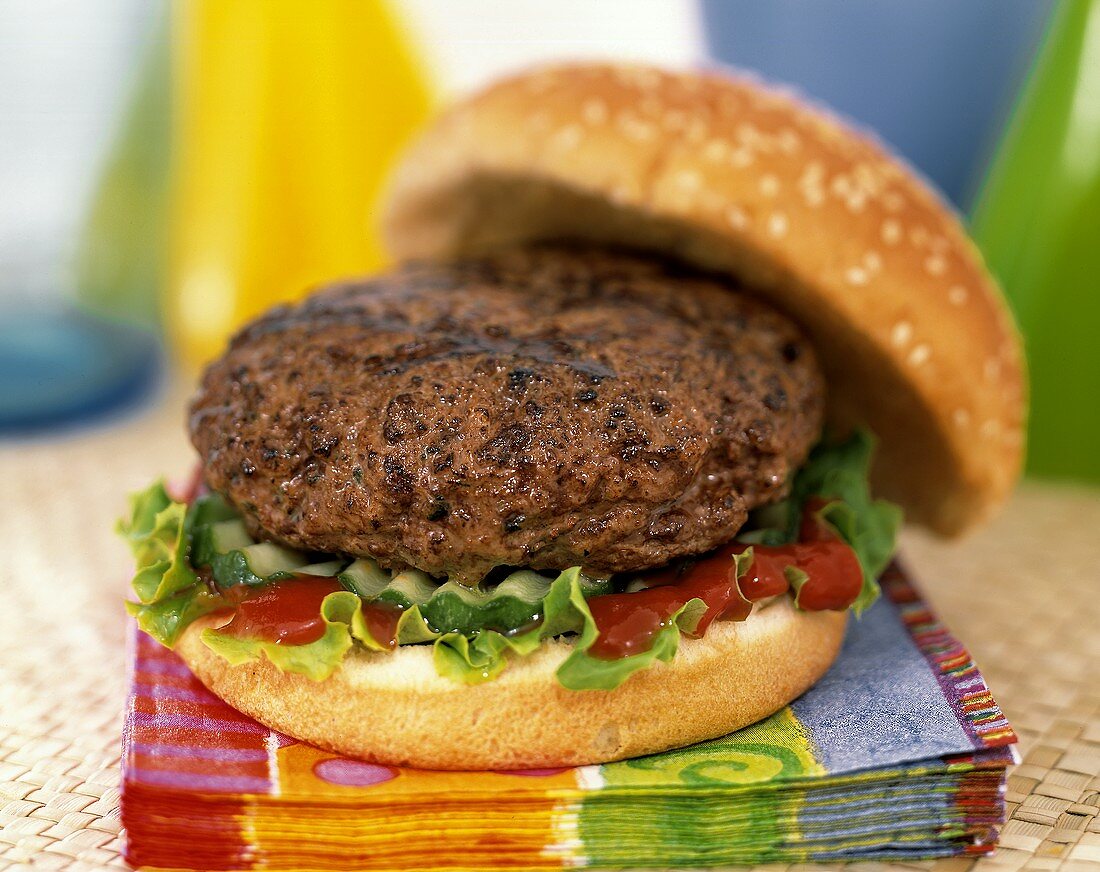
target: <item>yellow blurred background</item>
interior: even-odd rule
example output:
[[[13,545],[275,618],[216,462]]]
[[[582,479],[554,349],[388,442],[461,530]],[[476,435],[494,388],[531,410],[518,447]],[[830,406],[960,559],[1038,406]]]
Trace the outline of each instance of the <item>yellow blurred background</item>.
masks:
[[[373,218],[386,174],[399,150],[428,115],[433,103],[432,85],[404,30],[385,4],[344,0],[305,5],[297,0],[193,0],[173,8],[175,143],[174,190],[165,315],[174,343],[191,363],[216,356],[230,330],[277,301],[297,298],[328,277],[366,273],[380,267],[385,260]]]

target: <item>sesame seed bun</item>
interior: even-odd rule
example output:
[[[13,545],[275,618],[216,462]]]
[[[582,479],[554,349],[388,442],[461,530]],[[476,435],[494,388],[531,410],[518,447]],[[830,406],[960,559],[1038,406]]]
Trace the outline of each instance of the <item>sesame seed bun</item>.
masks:
[[[205,685],[236,708],[289,735],[334,752],[382,763],[436,769],[514,769],[589,764],[653,753],[726,734],[768,716],[808,689],[826,672],[840,650],[847,614],[835,612],[799,612],[785,595],[754,611],[745,623],[715,622],[702,639],[682,639],[674,660],[643,670],[614,691],[569,691],[558,685],[554,672],[571,651],[571,641],[552,639],[526,658],[514,658],[499,679],[468,687],[436,675],[430,646],[404,646],[389,654],[354,648],[332,676],[318,683],[298,674],[282,673],[265,659],[234,667],[207,648],[199,638],[209,619],[190,625],[175,649]]]
[[[754,82],[713,73],[676,74],[648,67],[581,64],[543,69],[508,79],[458,104],[429,128],[396,173],[383,225],[391,250],[399,258],[450,258],[532,240],[574,238],[651,250],[736,278],[801,322],[821,354],[829,385],[829,421],[839,429],[866,423],[882,440],[873,479],[878,493],[902,504],[910,517],[948,535],[958,532],[985,517],[1011,490],[1021,466],[1025,417],[1025,377],[1019,337],[999,291],[957,219],[918,177],[871,139],[816,108]]]

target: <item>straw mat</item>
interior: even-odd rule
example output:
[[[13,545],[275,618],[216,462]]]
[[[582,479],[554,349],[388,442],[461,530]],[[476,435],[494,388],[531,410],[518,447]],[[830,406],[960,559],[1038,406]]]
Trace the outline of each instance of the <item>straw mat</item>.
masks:
[[[128,493],[164,473],[185,473],[192,460],[182,433],[183,395],[173,390],[145,415],[90,432],[0,447],[0,821],[0,870],[24,868],[70,870],[122,868],[118,814],[118,746],[125,689],[123,599],[127,587],[129,556],[110,531]],[[909,532],[903,552],[931,603],[971,651],[1020,737],[1024,762],[1009,775],[1007,800],[1010,819],[1003,831],[1001,849],[991,858],[888,865],[858,864],[848,869],[1011,870],[1018,869],[1081,872],[1100,869],[1100,503],[1099,493],[1031,483],[1023,487],[1000,518],[961,545],[947,544]]]

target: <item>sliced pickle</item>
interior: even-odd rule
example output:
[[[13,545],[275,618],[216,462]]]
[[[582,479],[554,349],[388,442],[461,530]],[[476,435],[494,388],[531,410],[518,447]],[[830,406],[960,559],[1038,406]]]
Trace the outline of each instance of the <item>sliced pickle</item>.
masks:
[[[197,568],[208,568],[217,585],[223,589],[240,584],[259,585],[300,575],[334,577],[366,602],[378,601],[407,611],[416,605],[426,625],[425,632],[411,635],[432,638],[434,634],[457,632],[468,636],[486,628],[509,636],[532,628],[542,621],[543,601],[554,579],[531,570],[516,570],[490,589],[470,588],[451,581],[443,582],[413,568],[394,573],[384,569],[373,559],[363,558],[350,562],[336,558],[312,562],[309,555],[271,542],[255,542],[239,515],[218,496],[201,497],[192,508],[193,517],[191,563]],[[610,581],[580,577],[585,597],[610,592]],[[414,641],[403,637],[401,642]]]
[[[491,629],[506,635],[518,633],[536,626],[542,617],[543,601],[554,579],[530,570],[516,570],[491,589],[474,589],[449,581],[441,584],[419,570],[405,570],[391,577],[372,560],[364,559],[355,562],[340,575],[341,582],[366,600],[384,602],[402,609],[417,607],[427,624],[438,633],[456,632],[468,635],[482,629]],[[610,581],[590,579],[582,576],[582,586],[586,597],[610,591]]]

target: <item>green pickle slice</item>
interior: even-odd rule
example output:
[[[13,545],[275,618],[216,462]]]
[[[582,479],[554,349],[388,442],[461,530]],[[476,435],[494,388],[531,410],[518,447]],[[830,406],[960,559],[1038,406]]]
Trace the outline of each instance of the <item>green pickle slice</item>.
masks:
[[[336,577],[342,585],[368,603],[377,601],[404,610],[417,607],[428,628],[438,634],[455,633],[470,635],[488,629],[509,637],[535,627],[542,619],[543,602],[554,579],[531,570],[516,570],[491,588],[470,588],[451,581],[442,582],[414,568],[390,573],[369,557],[355,560],[323,559],[314,562],[308,554],[269,542],[258,542],[249,534],[242,519],[219,496],[209,495],[200,498],[192,508],[192,531],[191,563],[197,569],[208,569],[218,587],[225,589],[239,584],[260,585],[301,575]],[[611,591],[610,581],[580,577],[585,598]]]

